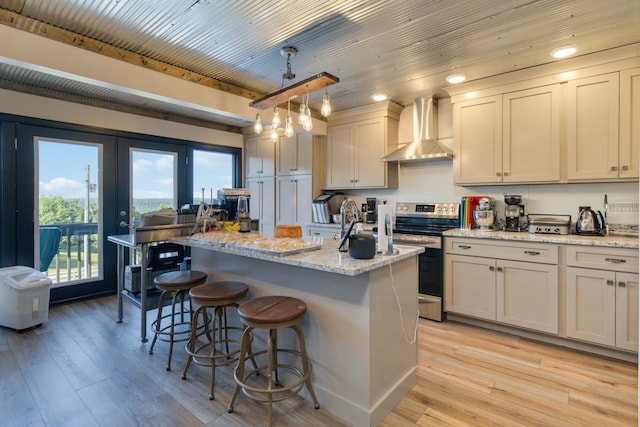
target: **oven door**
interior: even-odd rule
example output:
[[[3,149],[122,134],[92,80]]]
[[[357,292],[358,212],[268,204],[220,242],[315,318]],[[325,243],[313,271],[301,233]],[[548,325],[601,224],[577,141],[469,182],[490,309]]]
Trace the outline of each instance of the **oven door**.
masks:
[[[430,237],[425,242],[425,236],[419,236],[400,234],[393,234],[394,243],[405,245],[420,246],[425,248],[425,251],[418,256],[418,293],[419,315],[424,318],[437,321],[442,321],[445,317],[443,310],[443,265],[441,243],[441,237],[437,236]]]

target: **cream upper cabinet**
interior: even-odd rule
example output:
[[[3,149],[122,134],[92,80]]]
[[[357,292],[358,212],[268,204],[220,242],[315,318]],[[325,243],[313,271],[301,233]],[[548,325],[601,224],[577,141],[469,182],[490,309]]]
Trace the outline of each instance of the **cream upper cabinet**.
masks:
[[[454,103],[454,175],[455,183],[461,185],[474,185],[492,183],[558,182],[560,177],[560,89],[559,83],[505,94]]]
[[[589,247],[566,246],[566,255],[566,333],[568,337],[629,350],[638,351],[638,250]]]
[[[502,182],[506,183],[529,182],[559,182],[560,175],[560,84],[546,86],[505,94],[502,99],[503,119]]]
[[[640,68],[620,71],[620,130],[619,153],[619,178],[639,178],[640,138]]]
[[[251,178],[265,176],[275,176],[275,145],[268,136],[261,135],[257,135],[246,138],[244,143],[245,151],[246,178]]]
[[[313,135],[306,132],[304,133],[298,133],[292,137],[281,136],[276,145],[276,176],[301,175],[312,174],[313,170]]]
[[[463,185],[494,183],[502,181],[502,96],[492,96],[483,98],[457,102],[453,105],[454,147],[454,179],[456,184]]]
[[[574,80],[568,81],[567,144],[567,177],[568,181],[615,179],[619,179],[619,169],[628,169],[630,165],[620,165],[619,157],[619,73],[610,73]]]
[[[393,162],[383,162],[381,158],[397,147],[399,113],[403,107],[393,103],[387,103],[381,107],[377,105],[362,107],[332,114],[331,120],[328,127],[326,151],[326,183],[325,188],[336,189],[367,188],[396,188],[398,183],[398,164]]]

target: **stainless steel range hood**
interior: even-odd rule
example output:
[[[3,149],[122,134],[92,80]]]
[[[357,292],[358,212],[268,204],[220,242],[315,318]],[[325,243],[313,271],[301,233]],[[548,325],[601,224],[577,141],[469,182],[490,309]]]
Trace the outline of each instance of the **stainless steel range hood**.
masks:
[[[421,162],[453,158],[453,152],[436,140],[437,126],[437,100],[432,97],[430,98],[419,98],[415,100],[413,110],[413,141],[388,154],[382,158],[383,161],[390,162],[396,161],[405,163],[410,162]]]

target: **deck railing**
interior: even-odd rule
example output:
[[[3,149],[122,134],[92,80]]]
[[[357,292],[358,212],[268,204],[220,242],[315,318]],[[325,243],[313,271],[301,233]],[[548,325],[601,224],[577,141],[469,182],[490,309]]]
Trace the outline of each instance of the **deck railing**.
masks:
[[[47,224],[46,227],[59,227],[62,231],[62,236],[58,250],[48,270],[45,272],[55,285],[56,284],[95,277],[99,274],[98,266],[92,266],[92,254],[98,254],[97,242],[98,230],[98,223],[73,223],[69,224]],[[92,239],[95,235],[96,239]]]

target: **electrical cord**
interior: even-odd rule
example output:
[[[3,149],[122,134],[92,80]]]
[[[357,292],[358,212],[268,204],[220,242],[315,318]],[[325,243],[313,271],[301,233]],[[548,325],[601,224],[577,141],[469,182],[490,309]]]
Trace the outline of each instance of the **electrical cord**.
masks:
[[[397,306],[398,304],[400,318],[400,322],[404,337],[406,343],[410,344],[414,344],[417,340],[418,327],[419,323],[419,310],[416,314],[416,318],[415,325],[412,338],[408,337],[403,318],[402,307],[397,290],[395,286],[391,260],[389,258],[388,262],[389,270],[391,281],[391,286],[396,298]]]

